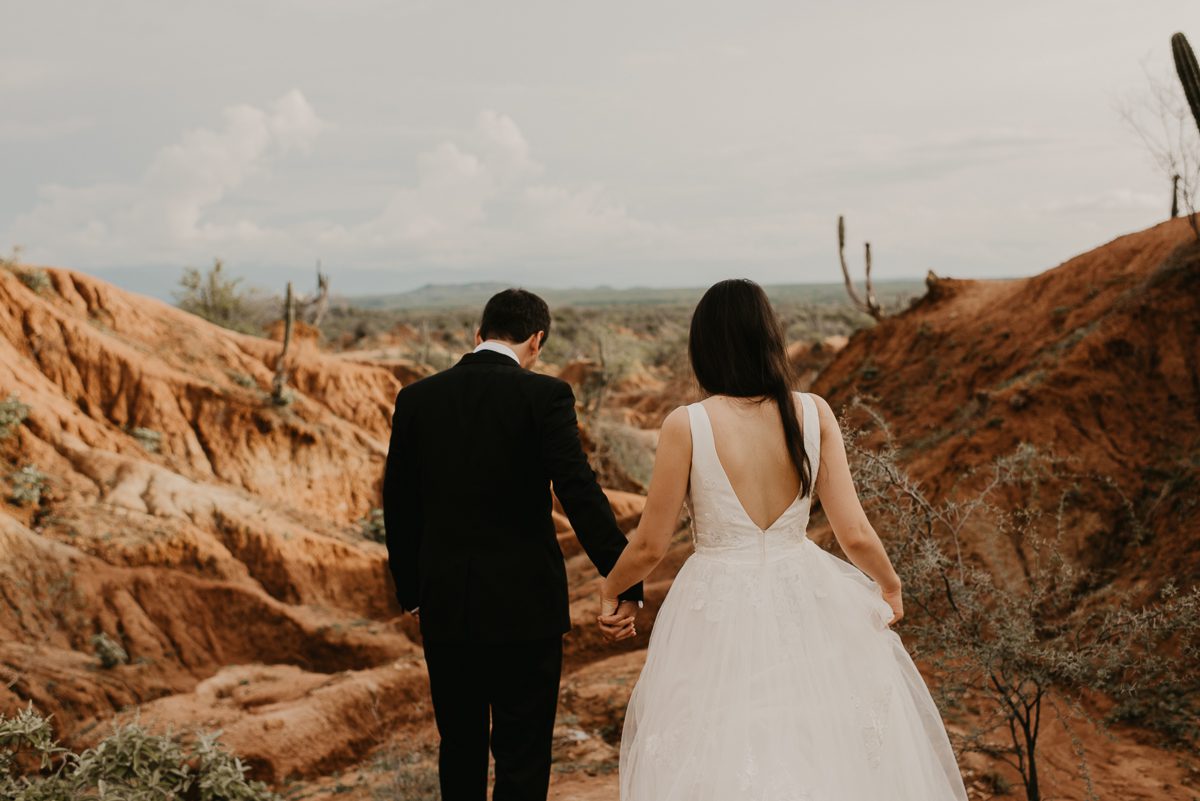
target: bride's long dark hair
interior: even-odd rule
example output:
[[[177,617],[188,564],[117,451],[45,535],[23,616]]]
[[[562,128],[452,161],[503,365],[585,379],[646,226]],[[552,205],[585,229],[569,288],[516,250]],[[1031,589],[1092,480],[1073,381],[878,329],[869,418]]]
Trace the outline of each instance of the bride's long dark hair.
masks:
[[[811,493],[812,476],[810,463],[804,448],[792,388],[795,379],[786,352],[784,333],[781,324],[761,286],[747,279],[730,279],[719,282],[708,289],[694,310],[690,327],[688,347],[691,365],[698,383],[705,392],[743,398],[759,397],[761,401],[774,400],[781,416],[787,449],[800,477],[802,498]]]

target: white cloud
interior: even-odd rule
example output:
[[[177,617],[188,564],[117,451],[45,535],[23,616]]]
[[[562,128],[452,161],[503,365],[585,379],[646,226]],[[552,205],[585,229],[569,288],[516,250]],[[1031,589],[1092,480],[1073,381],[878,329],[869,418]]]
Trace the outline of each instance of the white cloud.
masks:
[[[251,219],[216,224],[205,217],[222,199],[273,160],[294,150],[306,150],[325,125],[299,90],[291,90],[266,109],[245,105],[232,106],[223,112],[223,125],[217,130],[199,129],[186,133],[179,142],[160,149],[138,182],[104,184],[78,188],[52,185],[42,187],[36,207],[17,218],[8,234],[9,241],[29,244],[33,252],[51,248],[71,259],[82,254],[85,260],[114,261],[132,259],[138,261],[168,258],[198,242],[214,244],[263,236],[264,230]]]
[[[338,248],[388,248],[393,256],[442,261],[476,262],[489,259],[570,258],[572,254],[601,243],[618,248],[623,237],[653,234],[655,227],[635,219],[599,185],[575,189],[540,180],[546,169],[532,157],[529,143],[512,117],[492,111],[480,112],[474,130],[465,137],[466,142],[444,141],[417,156],[416,184],[398,188],[377,216],[358,224],[328,227],[320,236],[321,244]]]
[[[294,150],[307,150],[326,126],[300,92],[293,90],[265,109],[241,104],[225,110],[220,128],[194,130],[156,153],[139,181],[78,187],[42,186],[36,208],[16,219],[6,239],[23,244],[37,260],[76,266],[179,263],[221,254],[266,264],[321,254],[352,263],[394,264],[401,260],[441,264],[481,263],[501,259],[569,259],[600,247],[617,253],[655,234],[656,228],[636,220],[598,184],[574,189],[544,180],[545,168],[532,157],[530,144],[512,117],[491,110],[479,113],[473,129],[435,144],[415,156],[415,180],[395,188],[377,212],[355,222],[334,223],[313,213],[300,220],[285,195],[267,209],[252,206],[261,217],[233,213],[237,189]]]

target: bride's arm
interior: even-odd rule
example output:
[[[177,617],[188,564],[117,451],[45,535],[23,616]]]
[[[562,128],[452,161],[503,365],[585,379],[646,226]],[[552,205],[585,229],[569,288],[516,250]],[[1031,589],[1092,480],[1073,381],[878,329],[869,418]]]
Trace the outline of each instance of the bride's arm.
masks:
[[[692,445],[687,407],[678,407],[666,417],[661,430],[647,498],[639,524],[617,562],[604,581],[602,596],[606,599],[614,599],[628,588],[646,577],[665,555],[677,525],[689,481]]]
[[[826,401],[819,396],[810,393],[816,403],[819,415],[821,440],[820,453],[821,462],[817,479],[817,492],[837,540],[849,560],[877,583],[885,594],[899,593],[901,585],[900,578],[893,567],[882,543],[863,509],[852,479],[841,431],[836,416]]]

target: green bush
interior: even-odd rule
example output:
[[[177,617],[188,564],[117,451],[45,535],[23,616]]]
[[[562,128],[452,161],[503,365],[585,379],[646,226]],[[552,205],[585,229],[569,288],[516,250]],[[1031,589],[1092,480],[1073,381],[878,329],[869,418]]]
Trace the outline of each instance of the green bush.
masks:
[[[235,383],[244,388],[251,389],[258,389],[258,383],[255,378],[247,374],[237,371],[229,370],[226,374]]]
[[[365,516],[359,520],[360,532],[363,538],[382,543],[386,541],[386,535],[383,511],[381,508],[374,508]]]
[[[129,430],[130,435],[137,439],[146,451],[153,453],[159,452],[162,438],[162,433],[145,427],[135,427]]]
[[[200,801],[279,801],[279,797],[260,782],[246,780],[243,762],[217,745],[217,733],[198,733],[193,743],[185,744],[175,734],[154,735],[136,723],[114,726],[113,732],[95,747],[77,754],[56,744],[49,719],[36,712],[31,705],[10,718],[0,713],[0,797],[6,801],[77,801],[110,799],[122,801],[168,801],[172,799],[196,799]]]
[[[437,770],[428,756],[419,753],[403,752],[394,744],[390,744],[378,754],[374,762],[374,769],[389,776],[389,780],[373,788],[372,797],[375,801],[437,801],[441,800],[440,785]]]
[[[126,664],[129,660],[128,654],[121,644],[111,638],[103,631],[91,637],[91,643],[104,669],[110,669],[120,664]]]
[[[46,271],[42,269],[22,266],[20,262],[22,249],[18,246],[12,248],[9,256],[0,258],[0,268],[6,269],[15,274],[22,283],[35,292],[39,293],[51,287],[52,283]]]
[[[617,486],[621,483],[617,477],[624,475],[644,487],[648,486],[654,463],[654,447],[641,434],[640,430],[621,423],[605,420],[597,420],[591,431],[596,444],[596,451],[593,456],[594,468],[605,486]]]
[[[24,284],[30,289],[40,294],[45,290],[50,288],[52,283],[48,275],[44,270],[35,268],[16,268],[14,271],[23,284]]]
[[[36,506],[40,504],[42,495],[47,486],[47,476],[31,464],[9,474],[9,479],[12,483],[10,500],[20,506]]]
[[[191,267],[185,268],[179,282],[180,288],[173,293],[178,307],[228,329],[254,335],[261,335],[263,327],[278,317],[278,302],[259,289],[244,289],[239,286],[242,277],[227,278],[221,260],[216,258],[212,267],[206,271]]]
[[[21,424],[28,416],[30,406],[19,401],[16,395],[9,395],[4,401],[0,402],[0,440],[7,438],[17,426]]]

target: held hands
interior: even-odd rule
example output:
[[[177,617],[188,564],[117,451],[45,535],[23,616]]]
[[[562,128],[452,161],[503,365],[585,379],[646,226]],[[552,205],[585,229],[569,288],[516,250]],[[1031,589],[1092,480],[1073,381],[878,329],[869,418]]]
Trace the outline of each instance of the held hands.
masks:
[[[636,628],[635,621],[638,607],[635,601],[619,601],[614,598],[605,597],[602,592],[600,614],[597,618],[601,633],[611,642],[615,642],[636,636]]]

